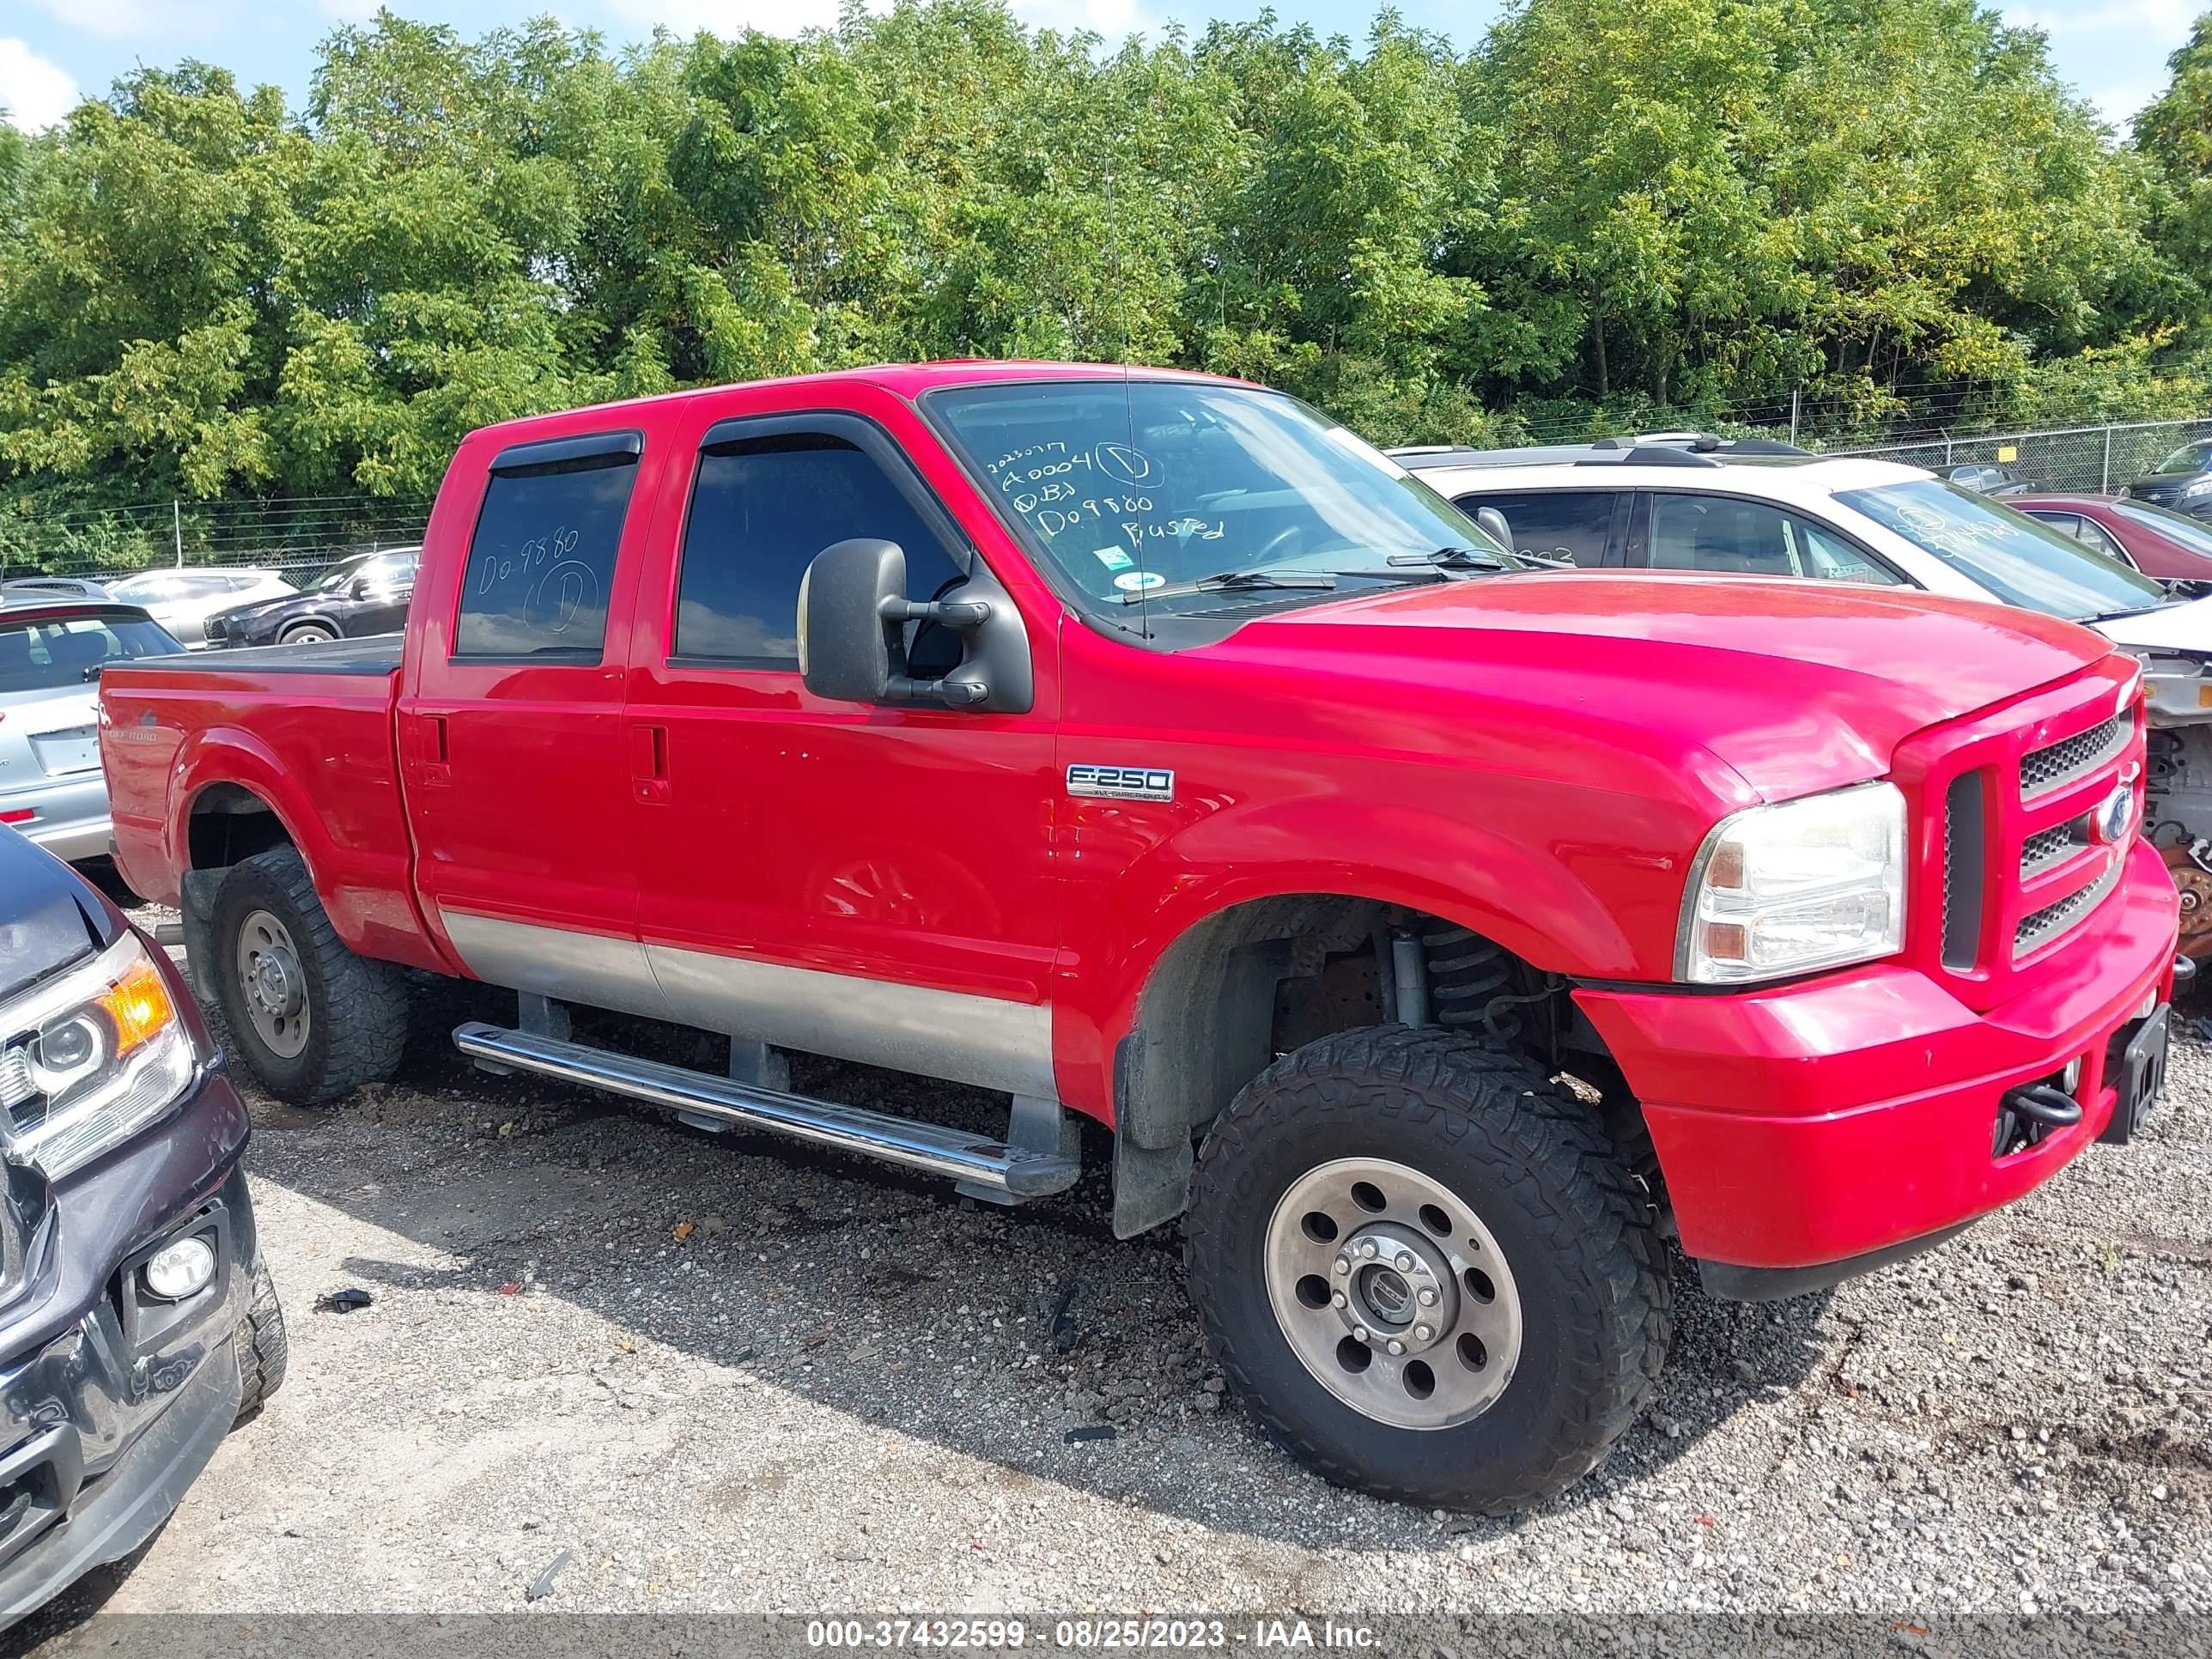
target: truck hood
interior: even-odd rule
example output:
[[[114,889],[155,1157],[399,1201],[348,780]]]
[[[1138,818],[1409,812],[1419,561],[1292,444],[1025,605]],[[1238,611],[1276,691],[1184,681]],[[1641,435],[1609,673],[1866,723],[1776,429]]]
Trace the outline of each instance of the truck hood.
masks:
[[[1316,650],[1345,653],[1346,666],[1488,702],[1531,702],[1566,720],[1605,720],[1649,732],[1651,753],[1703,749],[1729,765],[1765,799],[1779,799],[1881,776],[1905,737],[2066,677],[2107,655],[2112,647],[2092,630],[2035,612],[1917,592],[1783,578],[1520,574],[1396,590],[1277,615],[1243,629],[1224,645],[1239,652],[1291,653],[1310,663]]]
[[[68,866],[7,828],[0,828],[0,1002],[110,945],[119,933],[95,896]]]

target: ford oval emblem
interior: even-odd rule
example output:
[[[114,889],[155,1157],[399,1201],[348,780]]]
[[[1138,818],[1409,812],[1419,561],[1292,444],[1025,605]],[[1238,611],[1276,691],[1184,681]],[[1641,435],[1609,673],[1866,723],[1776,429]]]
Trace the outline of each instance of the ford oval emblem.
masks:
[[[2122,783],[2090,812],[2090,827],[2094,839],[2103,844],[2118,846],[2127,839],[2133,827],[2134,810],[2133,787],[2131,783]]]

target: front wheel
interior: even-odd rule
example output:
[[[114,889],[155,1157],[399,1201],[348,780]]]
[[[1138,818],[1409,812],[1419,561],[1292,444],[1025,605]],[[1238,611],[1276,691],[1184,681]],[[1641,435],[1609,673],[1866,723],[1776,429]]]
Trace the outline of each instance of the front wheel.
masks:
[[[1633,1419],[1659,1373],[1669,1334],[1672,1304],[1665,1257],[1644,1195],[1595,1120],[1528,1059],[1437,1030],[1387,1027],[1338,1034],[1286,1056],[1249,1085],[1214,1125],[1200,1152],[1187,1236],[1190,1290],[1214,1354],[1270,1432],[1310,1466],[1334,1482],[1425,1506],[1502,1513],[1540,1504],[1594,1468]]]
[[[291,847],[257,854],[232,868],[217,890],[211,918],[215,958],[211,975],[226,1034],[251,1072],[270,1092],[286,1101],[310,1105],[332,1102],[362,1085],[387,1079],[402,1058],[408,1027],[408,988],[402,971],[395,965],[356,956],[339,939],[319,900],[304,862]]]
[[[334,629],[324,624],[308,623],[289,629],[282,635],[278,643],[285,645],[301,645],[329,642],[339,637]]]
[[[248,1310],[234,1332],[234,1344],[240,1375],[241,1394],[236,1421],[241,1423],[258,1413],[267,1398],[281,1386],[288,1367],[289,1343],[283,1316],[271,1276],[264,1263],[257,1262],[252,1274]]]

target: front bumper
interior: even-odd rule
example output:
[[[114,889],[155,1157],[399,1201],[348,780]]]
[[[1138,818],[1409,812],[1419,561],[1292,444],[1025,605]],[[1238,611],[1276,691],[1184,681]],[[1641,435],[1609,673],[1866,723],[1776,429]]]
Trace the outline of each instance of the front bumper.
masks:
[[[126,1148],[70,1178],[55,1190],[45,1220],[22,1244],[19,1279],[0,1314],[0,1629],[36,1609],[90,1568],[128,1555],[151,1537],[210,1459],[237,1416],[241,1390],[234,1335],[249,1304],[258,1245],[251,1203],[239,1159],[246,1140],[245,1112],[227,1078],[210,1071],[182,1107]],[[217,1270],[206,1287],[178,1303],[157,1302],[137,1286],[137,1266],[160,1245],[191,1233],[207,1233],[216,1244]]]
[[[1919,970],[1886,963],[1741,995],[1583,989],[1575,993],[1643,1105],[1685,1251],[1704,1262],[1741,1268],[1863,1270],[2017,1199],[2047,1179],[2106,1128],[2118,1098],[2103,1062],[2112,1036],[2151,1000],[2166,1001],[2172,982],[2177,900],[2155,851],[2138,842],[2120,885],[2077,935],[2061,967],[2031,991],[1987,1013],[1976,1013]],[[1994,1144],[2000,1097],[2014,1087],[2051,1077],[2080,1059],[2081,1121],[2018,1152],[1999,1157]]]

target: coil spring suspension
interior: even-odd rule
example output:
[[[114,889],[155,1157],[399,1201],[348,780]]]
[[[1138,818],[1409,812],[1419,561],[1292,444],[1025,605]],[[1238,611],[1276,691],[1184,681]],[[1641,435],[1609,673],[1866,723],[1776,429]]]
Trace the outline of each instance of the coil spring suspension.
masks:
[[[1435,1017],[1441,1026],[1455,1030],[1487,1029],[1494,1036],[1507,1040],[1518,1033],[1519,1019],[1511,1011],[1509,995],[1514,962],[1503,947],[1466,928],[1445,926],[1429,928],[1420,934]],[[1492,1006],[1501,1000],[1508,1001],[1505,1008],[1497,1009]]]

